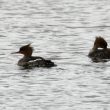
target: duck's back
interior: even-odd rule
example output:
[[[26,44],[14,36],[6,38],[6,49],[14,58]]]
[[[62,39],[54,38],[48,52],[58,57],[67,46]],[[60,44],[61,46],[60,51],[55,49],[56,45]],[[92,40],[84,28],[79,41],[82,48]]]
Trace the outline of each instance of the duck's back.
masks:
[[[29,57],[25,57],[20,60],[19,60],[18,64],[19,66],[23,66],[36,67],[51,67],[55,66],[54,62],[50,61],[52,60],[47,60],[40,57],[36,57],[33,56]]]
[[[88,55],[90,58],[94,58],[103,59],[110,59],[110,50],[108,49],[97,49],[95,50],[91,50]]]

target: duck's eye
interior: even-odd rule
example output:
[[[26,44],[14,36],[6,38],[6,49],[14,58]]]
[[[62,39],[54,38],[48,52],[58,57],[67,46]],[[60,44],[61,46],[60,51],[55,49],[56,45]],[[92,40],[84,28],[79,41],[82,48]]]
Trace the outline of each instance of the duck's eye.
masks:
[[[26,49],[24,48],[20,48],[20,51],[24,51]]]

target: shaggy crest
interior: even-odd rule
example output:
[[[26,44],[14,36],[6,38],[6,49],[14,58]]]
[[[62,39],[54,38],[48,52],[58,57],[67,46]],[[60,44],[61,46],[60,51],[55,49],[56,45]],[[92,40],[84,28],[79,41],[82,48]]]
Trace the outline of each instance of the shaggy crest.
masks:
[[[31,44],[27,44],[29,45],[22,46],[19,51],[19,53],[24,54],[26,56],[31,56],[32,55],[33,49],[31,46]]]
[[[20,51],[24,51],[28,49],[31,49],[33,52],[33,47],[32,49],[31,44],[27,44],[29,45],[22,46],[20,49]]]
[[[106,49],[107,47],[107,43],[104,38],[103,38],[99,36],[100,37],[96,37],[94,44],[94,48],[97,48],[95,49],[100,48]]]

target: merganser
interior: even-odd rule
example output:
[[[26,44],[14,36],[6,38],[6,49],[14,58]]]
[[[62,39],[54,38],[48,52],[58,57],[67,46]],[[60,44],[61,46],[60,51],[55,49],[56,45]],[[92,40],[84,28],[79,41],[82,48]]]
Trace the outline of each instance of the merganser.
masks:
[[[50,61],[52,60],[47,60],[41,57],[36,56],[32,56],[33,50],[33,49],[30,45],[32,44],[27,44],[29,45],[22,46],[19,50],[18,52],[14,52],[13,54],[17,54],[17,53],[25,55],[24,56],[24,57],[18,61],[18,65],[20,66],[29,67],[51,67],[55,66],[54,62]]]
[[[99,36],[98,38],[97,36],[94,42],[93,48],[91,50],[88,55],[94,62],[100,62],[107,61],[107,59],[110,59],[110,48],[107,48],[108,45],[105,39]]]

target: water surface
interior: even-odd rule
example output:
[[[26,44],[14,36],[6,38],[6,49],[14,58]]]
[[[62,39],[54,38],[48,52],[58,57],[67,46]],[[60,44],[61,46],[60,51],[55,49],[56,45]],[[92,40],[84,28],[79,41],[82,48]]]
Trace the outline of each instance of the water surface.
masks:
[[[89,51],[92,47],[95,36],[104,36],[110,45],[110,1],[108,0],[69,0],[14,0],[16,1],[8,0],[1,0],[0,3],[0,61],[0,110],[5,110],[57,110],[109,110],[110,106],[110,62],[104,63],[93,63],[87,56]],[[19,47],[29,43],[31,43],[34,48],[34,55],[41,56],[54,61],[58,66],[49,69],[43,68],[24,69],[18,66],[17,67],[17,62],[23,55],[11,55],[11,51],[12,52],[18,51]]]

